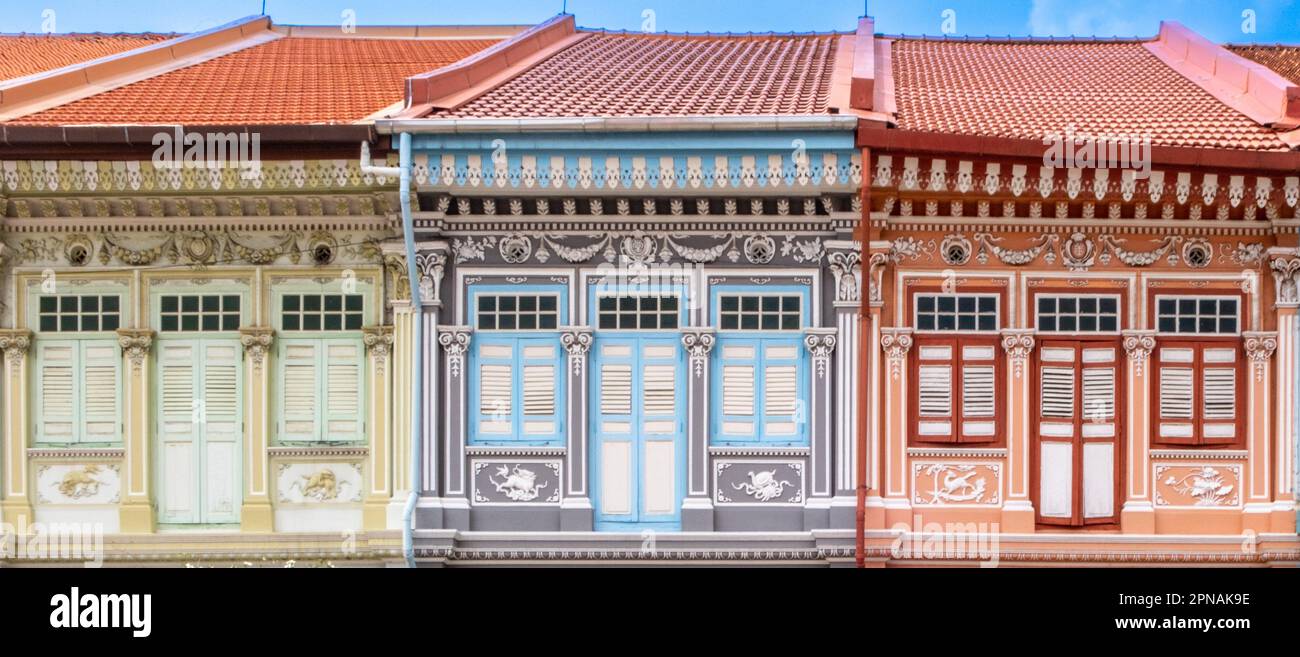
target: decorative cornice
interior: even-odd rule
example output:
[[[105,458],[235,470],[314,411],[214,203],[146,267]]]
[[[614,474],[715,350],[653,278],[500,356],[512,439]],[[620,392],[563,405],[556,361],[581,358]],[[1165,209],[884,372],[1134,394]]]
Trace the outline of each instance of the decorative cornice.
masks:
[[[805,328],[803,342],[805,347],[812,356],[818,378],[824,378],[830,361],[838,342],[838,330],[834,328]]]
[[[593,328],[587,327],[561,327],[560,341],[562,346],[568,354],[572,367],[573,375],[578,376],[582,375],[586,358],[594,340]]]
[[[32,331],[25,329],[0,329],[0,349],[6,362],[12,366],[21,365],[27,352],[31,345]]]
[[[464,361],[464,356],[470,345],[473,331],[471,327],[465,326],[445,326],[438,329],[437,339],[447,356],[451,377],[455,378],[460,376]]]
[[[1140,330],[1127,330],[1122,333],[1123,339],[1122,343],[1130,361],[1134,364],[1135,374],[1140,377],[1144,375],[1144,366],[1156,346],[1156,331]]]
[[[716,336],[714,328],[704,327],[688,327],[681,329],[681,341],[688,354],[692,368],[697,378],[703,376],[704,368],[707,363],[709,354],[716,343]]]
[[[1006,352],[1012,363],[1015,378],[1022,378],[1025,365],[1035,346],[1035,334],[1034,330],[1018,329],[1006,329],[1001,332],[1001,345]]]
[[[123,352],[130,361],[134,370],[141,371],[152,344],[154,333],[151,329],[117,329],[119,345],[123,348]]]
[[[896,380],[900,377],[903,365],[911,348],[914,343],[913,330],[909,328],[881,328],[880,346],[884,352],[889,363],[891,378]]]
[[[1245,350],[1254,367],[1255,381],[1260,382],[1265,380],[1269,364],[1278,346],[1278,332],[1243,332]]]
[[[240,330],[240,340],[245,350],[245,354],[252,363],[256,372],[260,373],[265,365],[266,357],[274,340],[274,330],[269,327],[248,327]]]

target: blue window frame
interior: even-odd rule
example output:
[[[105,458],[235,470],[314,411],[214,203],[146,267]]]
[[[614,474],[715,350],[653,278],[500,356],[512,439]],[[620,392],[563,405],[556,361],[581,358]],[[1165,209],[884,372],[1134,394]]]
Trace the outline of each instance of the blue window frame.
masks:
[[[470,286],[467,296],[469,325],[476,328],[469,361],[468,378],[470,427],[469,442],[476,445],[560,446],[565,439],[566,357],[560,342],[558,329],[568,319],[568,287],[557,285]]]
[[[809,441],[808,403],[809,395],[808,354],[802,343],[802,329],[811,325],[811,292],[809,286],[717,286],[711,290],[711,315],[718,337],[713,356],[710,410],[712,444],[733,446],[806,446]]]

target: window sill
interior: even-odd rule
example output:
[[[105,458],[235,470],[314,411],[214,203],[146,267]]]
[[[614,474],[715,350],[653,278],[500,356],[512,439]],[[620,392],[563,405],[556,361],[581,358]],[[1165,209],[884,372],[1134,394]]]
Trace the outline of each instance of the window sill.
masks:
[[[267,451],[269,457],[366,457],[369,453],[369,446],[342,443],[340,444],[286,445],[271,446]]]
[[[755,444],[739,444],[735,445],[714,445],[709,447],[709,455],[714,456],[789,456],[794,457],[811,455],[811,448],[805,445],[777,446]]]
[[[1173,460],[1236,460],[1245,461],[1248,457],[1248,450],[1234,447],[1230,448],[1207,446],[1181,446],[1177,447],[1168,446],[1164,447],[1153,447],[1150,451],[1150,459]]]
[[[466,456],[504,456],[508,457],[525,456],[564,456],[567,452],[566,447],[556,446],[547,446],[503,445],[494,446],[480,445],[466,446]]]
[[[915,446],[907,448],[907,456],[912,457],[941,457],[986,458],[1005,458],[1009,451],[1005,448],[947,446],[936,445],[934,446]]]
[[[28,459],[61,458],[121,459],[125,456],[125,447],[106,446],[51,445],[27,448]]]

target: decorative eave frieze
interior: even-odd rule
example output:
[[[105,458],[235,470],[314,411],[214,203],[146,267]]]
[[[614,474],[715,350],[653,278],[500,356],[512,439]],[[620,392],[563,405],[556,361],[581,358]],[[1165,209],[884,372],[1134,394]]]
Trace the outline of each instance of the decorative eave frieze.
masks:
[[[630,231],[577,235],[514,232],[503,235],[470,235],[451,239],[450,255],[456,265],[473,262],[513,265],[559,263],[577,264],[602,263],[624,265],[632,275],[671,263],[710,264],[717,262],[746,263],[759,266],[776,265],[818,265],[826,259],[827,249],[822,237],[802,237],[791,234],[754,233],[676,233],[636,229]]]
[[[319,193],[396,188],[399,181],[362,172],[356,159],[308,161],[261,161],[257,167],[180,167],[158,166],[152,161],[8,160],[0,160],[0,191],[13,195],[60,193],[65,194],[143,194],[176,193],[291,192],[312,191]]]

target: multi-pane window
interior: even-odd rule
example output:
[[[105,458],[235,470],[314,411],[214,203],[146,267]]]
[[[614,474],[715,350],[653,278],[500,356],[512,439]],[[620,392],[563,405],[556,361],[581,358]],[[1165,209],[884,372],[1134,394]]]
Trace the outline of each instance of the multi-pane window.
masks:
[[[116,331],[121,325],[120,297],[116,295],[52,295],[39,297],[38,306],[38,330],[42,332],[93,332]]]
[[[237,295],[165,295],[160,298],[160,331],[165,332],[225,331],[234,331],[239,329],[240,321],[241,297]]]
[[[809,440],[808,379],[807,353],[799,333],[807,324],[808,293],[804,289],[774,290],[754,289],[718,290],[713,298],[718,332],[717,344],[712,352],[712,388],[721,394],[711,405],[712,442],[722,445],[803,445]]]
[[[475,327],[479,330],[556,330],[559,325],[559,296],[555,294],[479,294],[476,298],[477,307]]]
[[[726,331],[734,330],[751,331],[800,330],[801,326],[803,296],[796,294],[722,294],[718,296],[719,312],[719,329]]]
[[[648,296],[602,296],[598,298],[597,325],[600,330],[642,330],[677,329],[679,324],[680,304],[676,295]]]
[[[1155,406],[1158,417],[1152,442],[1178,445],[1207,446],[1228,446],[1240,444],[1244,438],[1244,418],[1246,414],[1241,399],[1244,384],[1245,360],[1239,344],[1234,341],[1212,340],[1200,342],[1162,341],[1153,356],[1156,368],[1153,385],[1155,389]]]
[[[995,443],[1001,440],[1001,427],[998,409],[1002,407],[1001,367],[1000,348],[995,340],[987,338],[929,338],[917,338],[915,349],[916,355],[916,380],[912,386],[912,403],[915,410],[913,433],[916,443]]]
[[[1156,304],[1156,327],[1158,332],[1168,334],[1232,335],[1240,332],[1240,297],[1157,296],[1155,300]]]
[[[360,294],[286,294],[281,297],[280,317],[282,331],[356,331],[362,328],[364,320],[364,297]]]
[[[1120,328],[1120,305],[1118,296],[1056,296],[1038,295],[1036,305],[1036,322],[1037,330],[1043,332],[1084,333],[1111,333],[1118,332]]]
[[[999,330],[998,313],[999,297],[995,295],[961,294],[918,294],[915,299],[915,327],[917,331],[936,332],[985,332]]]

